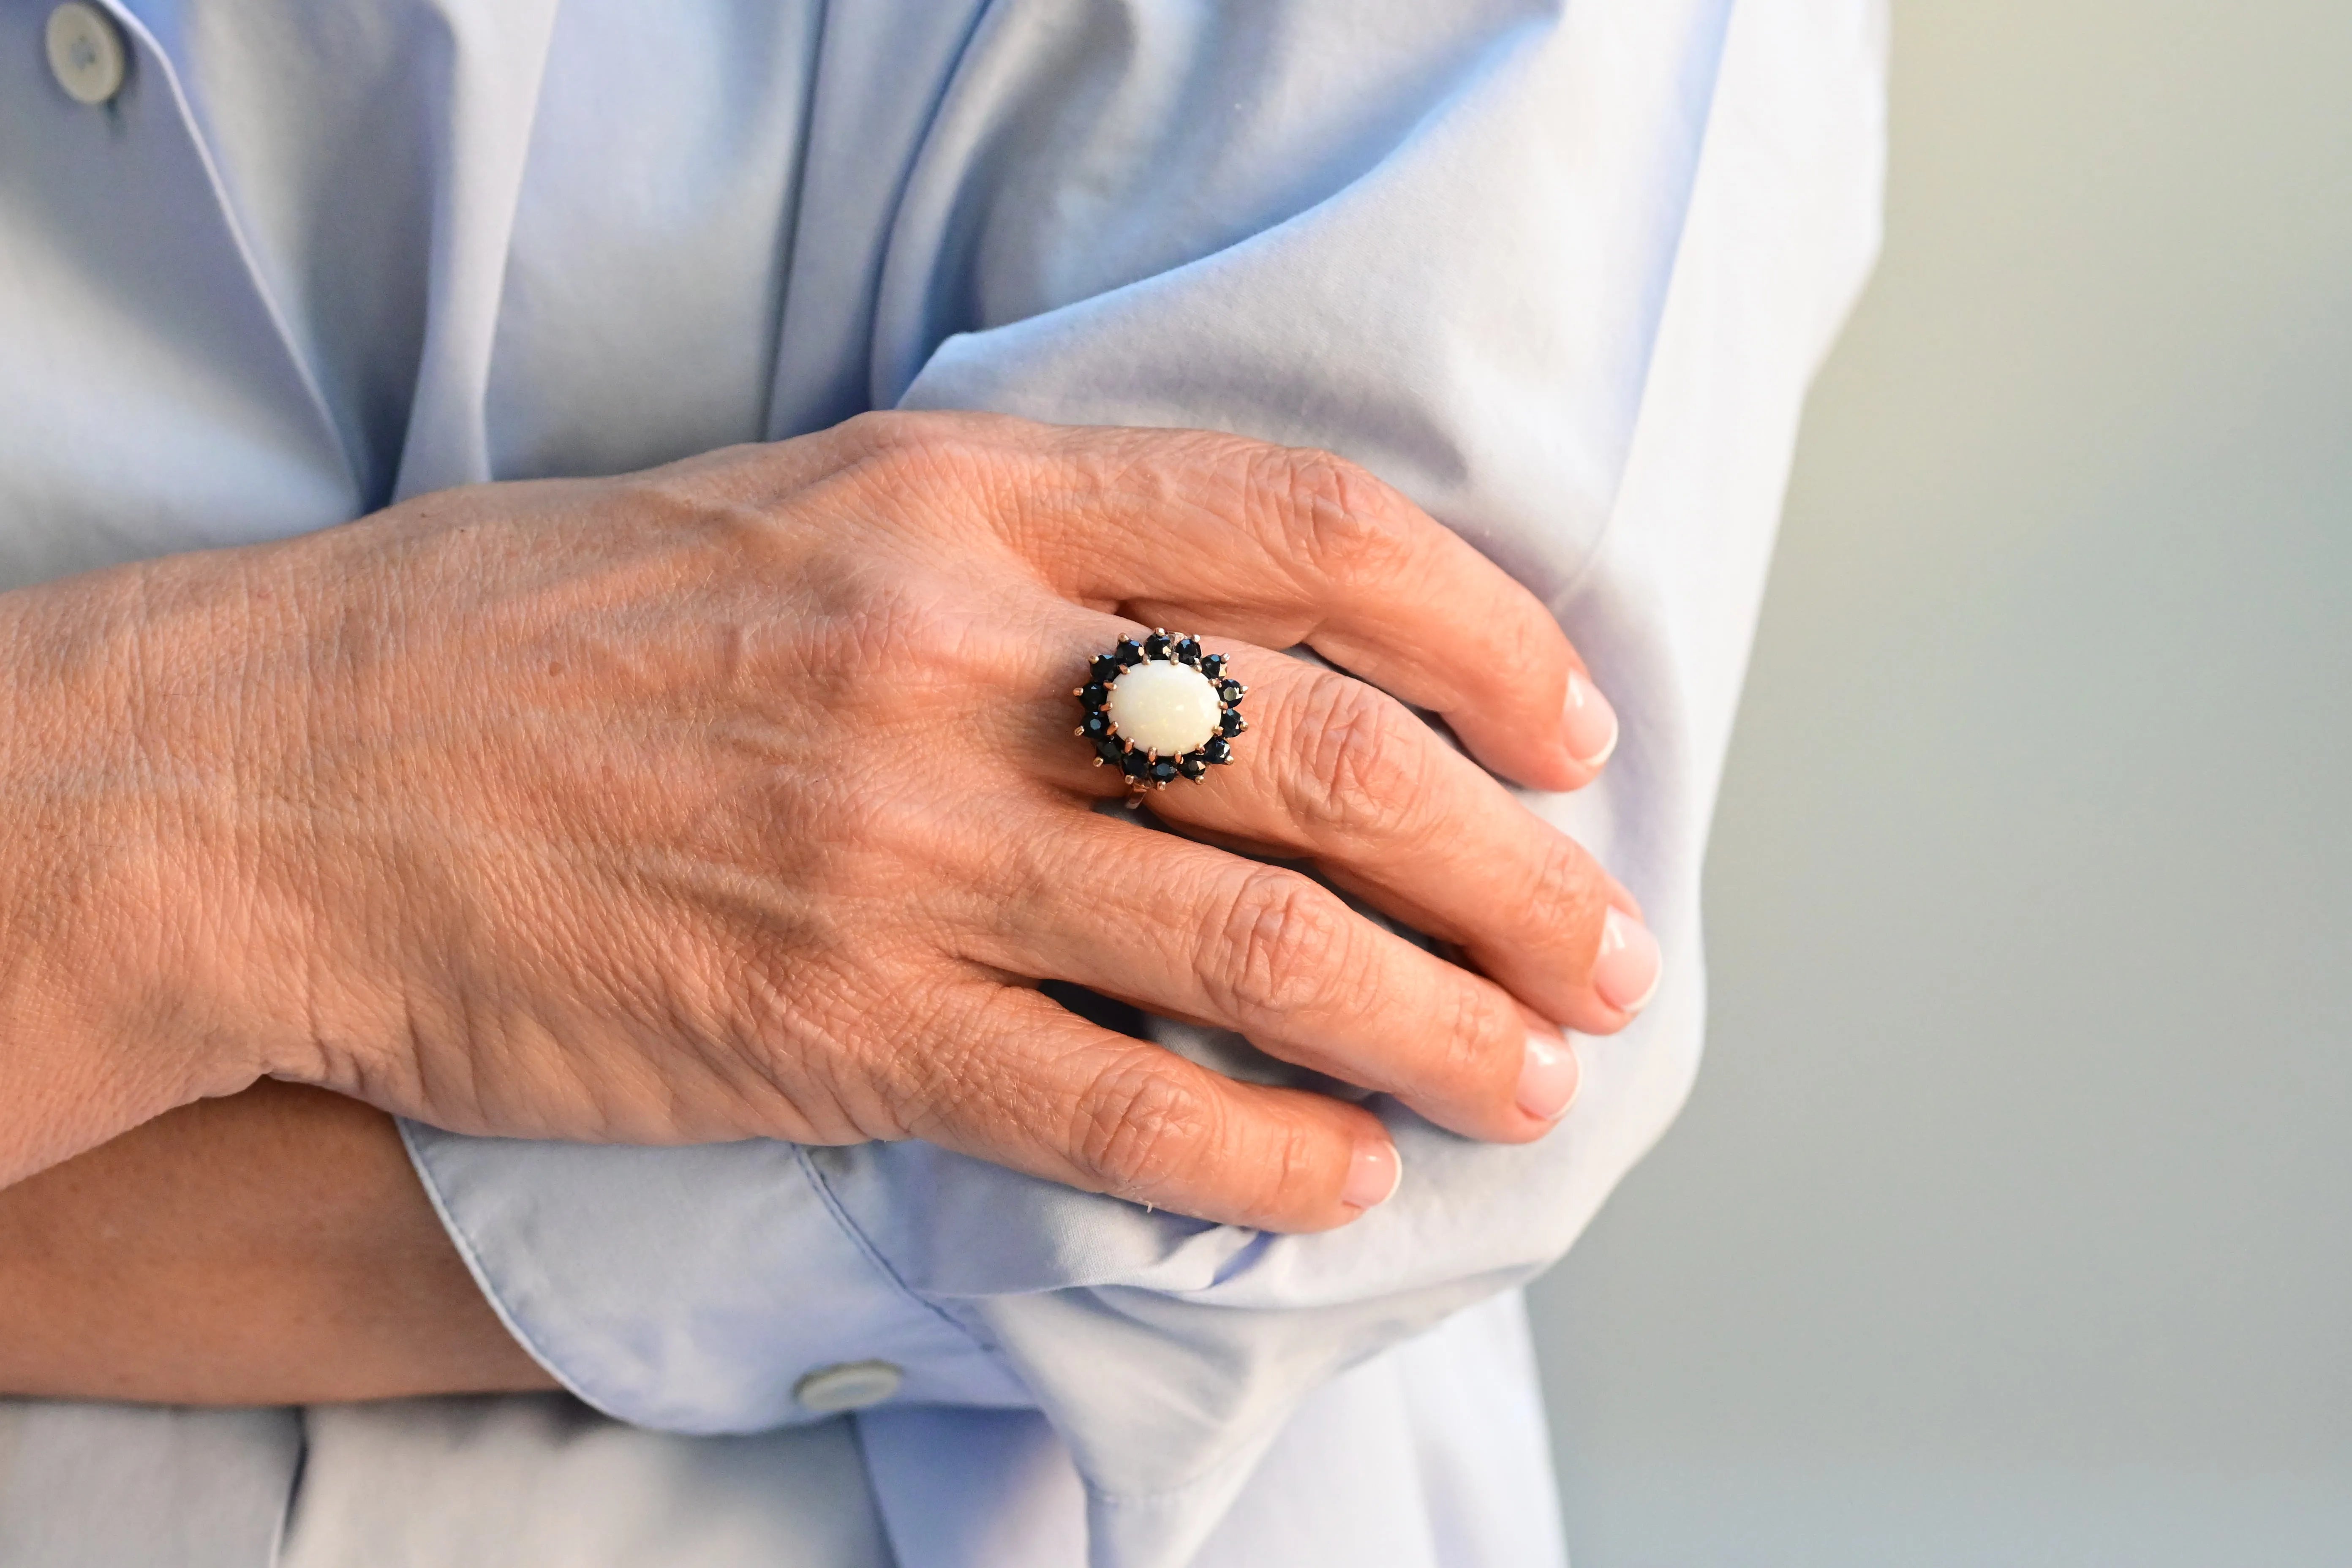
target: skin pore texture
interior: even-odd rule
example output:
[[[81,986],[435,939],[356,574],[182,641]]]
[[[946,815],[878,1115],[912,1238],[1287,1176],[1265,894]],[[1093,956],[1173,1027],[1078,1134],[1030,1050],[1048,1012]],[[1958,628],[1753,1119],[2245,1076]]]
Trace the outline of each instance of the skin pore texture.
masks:
[[[481,1133],[651,1142],[770,1136],[825,1144],[915,1136],[1056,1181],[1231,1223],[1300,1231],[1342,1225],[1393,1190],[1396,1157],[1375,1117],[1325,1096],[1236,1083],[1066,1012],[1036,988],[1055,980],[1244,1033],[1266,1051],[1396,1098],[1464,1135],[1513,1142],[1542,1136],[1574,1094],[1575,1058],[1561,1031],[1622,1028],[1655,981],[1655,950],[1622,888],[1496,781],[1573,789],[1605,762],[1604,707],[1549,613],[1479,554],[1377,480],[1331,456],[1195,432],[1069,429],[972,416],[870,416],[821,435],[612,479],[492,485],[421,497],[370,519],[283,543],[158,560],[0,596],[0,1198],[1,1390],[240,1402],[544,1385],[471,1289],[379,1111]],[[1072,734],[1071,685],[1089,656],[1154,624],[1200,633],[1252,689],[1237,763],[1150,798],[1171,836],[1093,809],[1124,787]],[[1362,919],[1318,882],[1228,848],[1299,860],[1462,955],[1452,964]],[[1441,714],[1471,754],[1446,746],[1404,703]],[[1282,657],[1301,643],[1360,679]]]

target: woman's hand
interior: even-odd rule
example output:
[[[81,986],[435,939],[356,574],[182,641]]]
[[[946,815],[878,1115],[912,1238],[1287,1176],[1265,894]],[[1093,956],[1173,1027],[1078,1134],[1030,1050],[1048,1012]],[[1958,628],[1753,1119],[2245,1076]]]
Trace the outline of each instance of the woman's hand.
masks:
[[[1396,700],[1436,710],[1488,767],[1550,789],[1585,783],[1605,749],[1574,653],[1542,606],[1468,547],[1381,484],[1330,457],[1198,433],[1066,429],[990,417],[877,416],[782,446],[730,450],[623,479],[488,486],[423,497],[352,525],[281,544],[144,563],[0,599],[22,727],[8,750],[0,838],[40,845],[0,937],[10,967],[0,1065],[80,1033],[108,1042],[109,1102],[140,1115],[267,1074],[323,1085],[457,1131],[640,1142],[772,1136],[820,1143],[915,1136],[1057,1180],[1216,1219],[1296,1230],[1334,1226],[1387,1195],[1396,1164],[1376,1117],[1329,1097],[1236,1083],[1062,1010],[1032,983],[1054,978],[1242,1032],[1270,1053],[1380,1090],[1472,1137],[1518,1142],[1544,1132],[1574,1087],[1574,1061],[1550,1024],[1614,1030],[1644,998],[1655,954],[1610,878]],[[1450,964],[1360,918],[1308,878],[1091,811],[1123,784],[1070,735],[1085,660],[1141,623],[1212,636],[1251,689],[1252,731],[1234,765],[1150,798],[1160,816],[1206,837],[1296,857],[1466,953],[1483,973]],[[71,1140],[36,1124],[0,1165],[18,1174],[130,1123]],[[1362,681],[1268,653],[1303,641]],[[74,1103],[37,1070],[30,1104]],[[1612,902],[1617,956],[1595,969]]]

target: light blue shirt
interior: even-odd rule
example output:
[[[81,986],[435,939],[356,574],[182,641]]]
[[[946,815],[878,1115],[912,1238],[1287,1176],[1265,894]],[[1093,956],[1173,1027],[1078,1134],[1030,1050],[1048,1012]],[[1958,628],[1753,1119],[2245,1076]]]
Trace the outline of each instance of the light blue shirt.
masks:
[[[42,62],[47,0],[0,0],[0,587],[144,555],[317,530],[413,494],[487,479],[617,472],[727,444],[809,432],[870,406],[986,408],[1073,423],[1209,426],[1344,452],[1393,481],[1537,592],[1573,635],[1625,724],[1606,779],[1572,797],[1528,796],[1638,892],[1667,955],[1662,992],[1623,1035],[1581,1043],[1586,1088],[1561,1128],[1525,1148],[1470,1143],[1381,1100],[1407,1173],[1395,1199],[1339,1233],[1281,1237],[1150,1213],[912,1144],[648,1150],[521,1143],[405,1128],[416,1166],[476,1277],[516,1336],[580,1399],[617,1419],[570,1507],[632,1505],[640,1525],[730,1465],[828,1476],[851,1437],[888,1547],[845,1522],[869,1506],[840,1487],[773,1486],[758,1551],[668,1560],[1130,1568],[1377,1562],[1465,1568],[1557,1563],[1560,1551],[1517,1286],[1558,1258],[1680,1105],[1697,1065],[1703,999],[1696,893],[1706,831],[1806,384],[1874,254],[1883,132],[1877,0],[143,0],[114,9],[131,68],[110,104],[74,102]],[[408,1456],[586,1452],[527,1401],[317,1411],[285,1554],[291,1567],[456,1560],[401,1530],[478,1537],[496,1506],[426,1472],[378,1520],[363,1480]],[[864,1362],[896,1370],[898,1392],[845,1422],[802,1402],[810,1374]],[[15,1411],[16,1449],[88,1439],[96,1414],[59,1405]],[[1162,1042],[1246,1074],[1268,1066],[1238,1041],[1161,1024]],[[182,1561],[266,1561],[211,1527]],[[243,1418],[190,1444],[285,1444]],[[32,1497],[0,1442],[0,1500]],[[707,1447],[656,1435],[768,1434]]]

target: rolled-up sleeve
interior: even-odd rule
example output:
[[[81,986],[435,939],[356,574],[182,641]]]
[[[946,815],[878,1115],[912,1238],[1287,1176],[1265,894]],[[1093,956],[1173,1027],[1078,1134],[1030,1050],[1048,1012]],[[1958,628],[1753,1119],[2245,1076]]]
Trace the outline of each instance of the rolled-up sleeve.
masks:
[[[1876,0],[1598,0],[1572,5],[1300,0],[1223,6],[1015,0],[985,8],[907,163],[865,293],[868,405],[994,410],[1070,423],[1206,426],[1342,453],[1397,485],[1532,589],[1566,626],[1624,720],[1606,779],[1572,797],[1523,796],[1591,848],[1640,895],[1667,955],[1665,985],[1633,1028],[1584,1045],[1585,1090],[1560,1129],[1522,1148],[1473,1144],[1379,1099],[1408,1173],[1395,1199],[1340,1233],[1280,1237],[1203,1225],[1034,1181],[918,1144],[656,1151],[529,1149],[412,1131],[419,1165],[509,1321],[568,1384],[623,1417],[699,1431],[793,1419],[790,1386],[811,1365],[875,1356],[905,1363],[910,1401],[1033,1403],[1055,1422],[1087,1481],[1103,1560],[1176,1563],[1189,1548],[1169,1510],[1209,1521],[1296,1401],[1325,1378],[1555,1260],[1681,1105],[1697,1065],[1704,1005],[1696,892],[1707,825],[1807,383],[1875,254],[1882,134],[1882,19]]]

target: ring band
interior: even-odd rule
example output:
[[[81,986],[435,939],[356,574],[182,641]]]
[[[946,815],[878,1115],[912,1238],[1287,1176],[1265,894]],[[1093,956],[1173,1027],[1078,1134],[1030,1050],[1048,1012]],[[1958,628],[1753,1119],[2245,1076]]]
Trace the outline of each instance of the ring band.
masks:
[[[1072,689],[1085,715],[1076,733],[1093,746],[1096,766],[1111,765],[1122,771],[1131,792],[1165,787],[1180,776],[1200,783],[1209,767],[1232,762],[1232,741],[1248,728],[1238,708],[1248,689],[1225,674],[1226,655],[1204,653],[1197,638],[1157,628],[1140,640],[1129,637],[1089,662],[1086,684]]]

